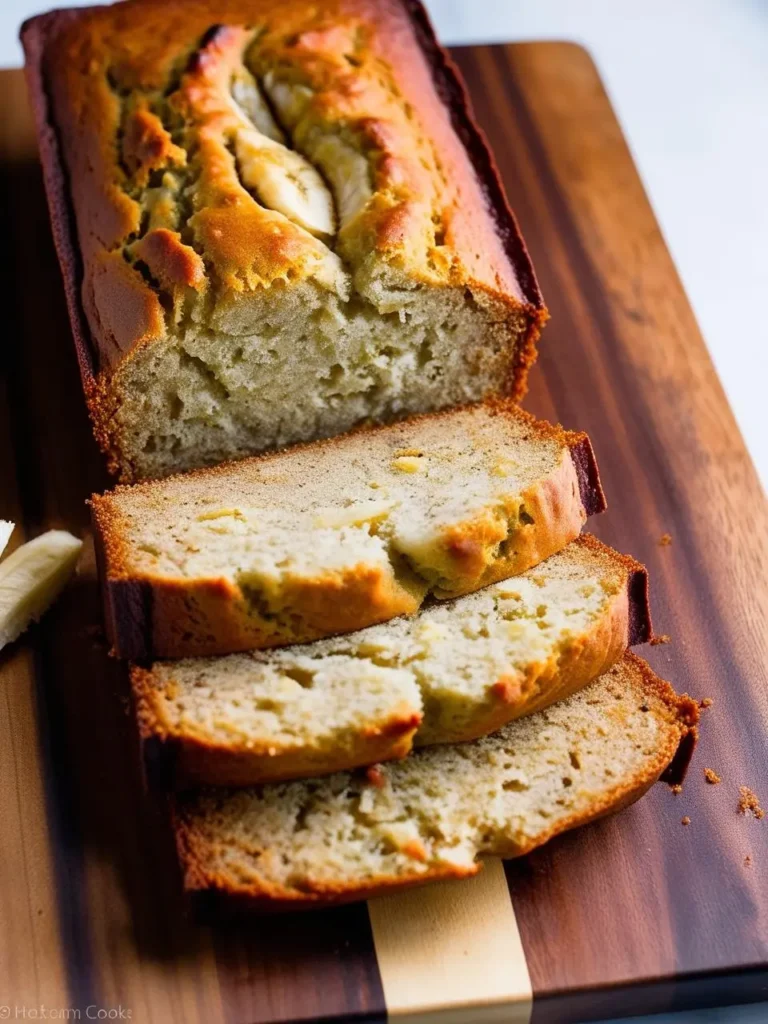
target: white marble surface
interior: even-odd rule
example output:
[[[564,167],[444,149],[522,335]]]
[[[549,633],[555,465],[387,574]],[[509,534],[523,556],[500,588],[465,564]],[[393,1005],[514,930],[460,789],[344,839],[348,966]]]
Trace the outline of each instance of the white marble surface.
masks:
[[[578,0],[426,0],[441,38],[446,44],[555,38],[579,41],[588,48],[599,67],[732,406],[765,487],[768,480],[768,429],[763,417],[768,370],[768,320],[760,309],[768,294],[768,7],[766,0]],[[22,57],[16,38],[21,20],[50,6],[38,0],[0,0],[0,66],[19,66]],[[648,1024],[767,1024],[768,1005],[643,1018]]]

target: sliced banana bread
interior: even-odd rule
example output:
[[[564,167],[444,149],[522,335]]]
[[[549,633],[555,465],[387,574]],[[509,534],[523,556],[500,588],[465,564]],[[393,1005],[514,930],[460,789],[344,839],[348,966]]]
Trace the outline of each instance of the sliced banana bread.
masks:
[[[649,640],[651,631],[645,568],[585,535],[526,573],[450,602],[430,604],[412,618],[401,618],[351,634],[295,647],[206,659],[158,662],[149,669],[133,667],[132,684],[142,736],[151,769],[176,788],[198,784],[243,785],[322,774],[404,756],[413,746],[471,740],[562,698],[587,684],[621,657],[628,645]]]
[[[134,659],[209,655],[302,642],[371,625],[416,610],[429,592],[443,599],[463,594],[531,567],[576,538],[588,514],[604,510],[605,503],[589,439],[536,420],[505,401],[436,414],[161,481],[121,488],[91,501],[101,559],[108,631],[116,654]]]
[[[324,902],[360,899],[382,891],[443,878],[467,876],[479,871],[478,855],[519,856],[566,830],[622,808],[641,796],[669,765],[684,739],[695,740],[698,704],[677,694],[631,653],[590,686],[553,707],[506,725],[500,732],[467,744],[426,748],[405,759],[356,773],[339,773],[322,779],[269,785],[253,789],[207,789],[177,799],[172,814],[186,890],[245,908],[303,907]]]

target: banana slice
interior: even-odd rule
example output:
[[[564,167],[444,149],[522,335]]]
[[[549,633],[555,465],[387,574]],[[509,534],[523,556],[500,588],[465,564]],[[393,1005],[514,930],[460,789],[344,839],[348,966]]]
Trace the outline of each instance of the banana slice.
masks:
[[[14,528],[14,524],[10,521],[0,520],[0,554],[1,556],[9,540]]]
[[[316,165],[320,167],[331,186],[336,200],[341,228],[350,223],[362,210],[373,194],[370,165],[366,156],[342,139],[332,134],[317,132],[309,132],[304,144],[307,152]]]
[[[0,564],[0,649],[17,638],[31,622],[39,619],[62,590],[73,572],[82,548],[82,542],[65,531],[54,530],[44,534],[18,548]]]
[[[236,135],[235,152],[242,180],[246,188],[254,191],[265,206],[280,213],[314,235],[324,237],[333,235],[335,231],[335,215],[332,197],[318,171],[300,154],[253,130],[241,129]]]
[[[301,146],[310,158],[322,171],[325,178],[331,185],[336,203],[340,228],[346,226],[359,214],[373,194],[370,164],[366,156],[349,143],[335,135],[316,128],[304,132]],[[282,121],[292,130],[297,128],[314,94],[310,88],[301,84],[279,81],[272,72],[268,72],[263,79],[264,88]]]
[[[284,142],[283,134],[273,117],[268,105],[263,96],[253,76],[244,68],[238,68],[233,76],[231,83],[231,94],[238,106],[253,123],[259,132],[280,143]]]
[[[268,71],[263,78],[263,86],[278,115],[283,123],[290,129],[294,129],[303,116],[314,96],[314,92],[310,87],[301,84],[282,81],[276,78],[274,72]]]
[[[317,237],[326,238],[334,234],[336,228],[333,198],[317,170],[298,152],[284,145],[281,132],[275,123],[254,79],[242,68],[231,83],[230,106],[239,123],[235,136],[235,153],[241,178],[245,187],[254,192],[263,205],[280,213]]]

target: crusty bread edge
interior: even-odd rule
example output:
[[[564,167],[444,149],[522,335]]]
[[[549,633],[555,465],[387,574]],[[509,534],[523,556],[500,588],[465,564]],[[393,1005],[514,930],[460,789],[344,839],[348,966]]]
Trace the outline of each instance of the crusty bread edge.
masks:
[[[628,636],[628,648],[648,643],[654,636],[651,612],[649,576],[646,566],[632,556],[617,551],[591,534],[583,533],[579,539],[579,543],[610,556],[624,567],[628,575],[627,590],[629,613]]]
[[[58,27],[80,17],[94,8],[79,8],[66,10],[56,10],[27,19],[21,26],[20,37],[25,56],[25,72],[36,129],[53,237],[62,274],[66,298],[81,376],[89,407],[96,384],[94,355],[83,313],[79,289],[79,279],[81,275],[80,259],[74,223],[74,213],[69,199],[67,179],[46,86],[43,66],[45,50],[49,37],[56,32]]]
[[[396,708],[390,720],[355,746],[356,752],[347,750],[321,764],[312,750],[302,757],[302,747],[270,743],[262,749],[242,745],[221,743],[179,733],[166,719],[151,666],[131,665],[131,687],[149,781],[160,787],[181,790],[202,784],[229,786],[254,785],[349,770],[377,762],[401,758],[410,752],[422,718],[415,708]],[[531,681],[540,685],[539,693],[513,694],[516,700],[505,700],[503,682],[499,681],[500,695],[497,709],[472,732],[457,738],[453,742],[473,740],[500,728],[512,720],[536,712],[580,690],[624,655],[627,647],[647,641],[652,634],[648,596],[648,576],[645,567],[630,556],[617,552],[587,533],[573,542],[605,557],[626,573],[627,585],[595,627],[587,631],[551,678]],[[603,660],[598,664],[594,659],[602,648]]]
[[[528,323],[525,336],[517,344],[507,380],[506,392],[515,401],[521,400],[527,392],[527,374],[537,355],[537,344],[543,327],[549,317],[526,245],[503,185],[498,166],[485,134],[478,124],[467,89],[458,68],[437,38],[428,13],[421,0],[400,0],[409,16],[417,42],[431,70],[436,91],[450,115],[453,129],[463,146],[487,200],[486,206],[488,214],[495,221],[497,233],[520,284],[526,303],[524,307]]]
[[[351,631],[415,611],[419,604],[411,593],[383,571],[376,573],[366,566],[350,575],[349,584],[355,591],[354,601],[342,605],[360,612],[357,621],[328,622],[328,628],[290,637],[280,634],[273,623],[260,618],[242,606],[238,587],[226,579],[178,579],[132,573],[126,525],[120,503],[121,494],[137,490],[150,493],[155,484],[148,482],[120,486],[102,495],[93,494],[89,502],[99,563],[107,637],[116,656],[140,662],[156,657],[212,656],[291,642],[305,642],[338,632]],[[481,408],[524,424],[539,438],[567,447],[577,477],[584,518],[607,508],[594,451],[587,435],[539,420],[507,399],[497,399],[444,411],[411,417],[406,425],[449,419],[457,412]],[[186,603],[211,602],[215,610],[216,628],[206,631],[214,640],[179,641],[177,613]],[[259,465],[286,457],[285,451],[267,453],[165,479],[161,487],[192,478],[214,481],[235,467]],[[397,430],[398,424],[363,427],[338,437],[299,445],[286,451],[332,451],[345,441],[375,432]],[[537,528],[538,548],[554,553],[544,540],[556,524],[548,522]],[[483,585],[492,581],[490,577],[481,581]]]
[[[166,721],[151,670],[133,664],[130,669],[131,694],[138,728],[146,780],[154,788],[182,791],[198,785],[219,785],[234,786],[286,781],[345,770],[367,764],[405,757],[411,751],[413,738],[422,720],[422,710],[403,700],[392,709],[388,717],[372,726],[367,735],[359,735],[352,747],[338,752],[335,758],[313,747],[277,742],[255,746],[223,745],[192,736],[180,735]],[[259,779],[253,779],[254,764],[260,767]]]
[[[169,802],[172,824],[186,893],[202,913],[216,915],[256,911],[280,911],[322,907],[365,899],[384,893],[444,879],[466,877],[480,870],[481,860],[470,866],[440,865],[427,872],[395,878],[387,876],[372,879],[364,885],[348,885],[343,882],[316,885],[312,891],[299,892],[276,885],[245,884],[235,889],[222,877],[208,867],[209,844],[184,818],[183,799]],[[644,689],[662,703],[669,728],[668,734],[655,753],[631,779],[618,783],[585,813],[573,815],[559,822],[523,846],[513,846],[495,851],[495,855],[511,858],[524,855],[560,834],[621,810],[637,800],[667,772],[683,750],[688,758],[698,736],[699,704],[686,695],[678,696],[669,683],[657,676],[647,663],[632,653],[626,653],[625,659],[633,670],[640,675]]]

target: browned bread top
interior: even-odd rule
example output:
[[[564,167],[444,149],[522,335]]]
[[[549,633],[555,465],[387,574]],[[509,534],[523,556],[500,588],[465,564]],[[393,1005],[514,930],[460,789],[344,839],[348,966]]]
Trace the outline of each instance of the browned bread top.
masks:
[[[98,441],[123,481],[154,477],[344,431],[363,422],[378,422],[507,393],[520,397],[545,313],[527,253],[453,67],[436,43],[420,5],[412,0],[332,0],[321,7],[303,0],[176,4],[173,0],[130,0],[112,7],[59,11],[30,20],[22,31],[49,203],[85,387]]]
[[[44,65],[68,169],[86,280],[86,310],[102,366],[117,362],[136,345],[164,336],[168,303],[176,320],[213,297],[287,284],[308,276],[322,277],[329,288],[340,287],[341,259],[354,268],[375,257],[392,262],[421,282],[471,284],[517,305],[541,306],[540,296],[511,216],[502,202],[486,152],[464,109],[464,96],[415,3],[329,0],[320,7],[302,0],[249,0],[127,1],[49,23]],[[278,122],[299,134],[310,159],[285,146],[285,133]],[[251,166],[260,146],[267,146],[270,170],[262,173]]]

